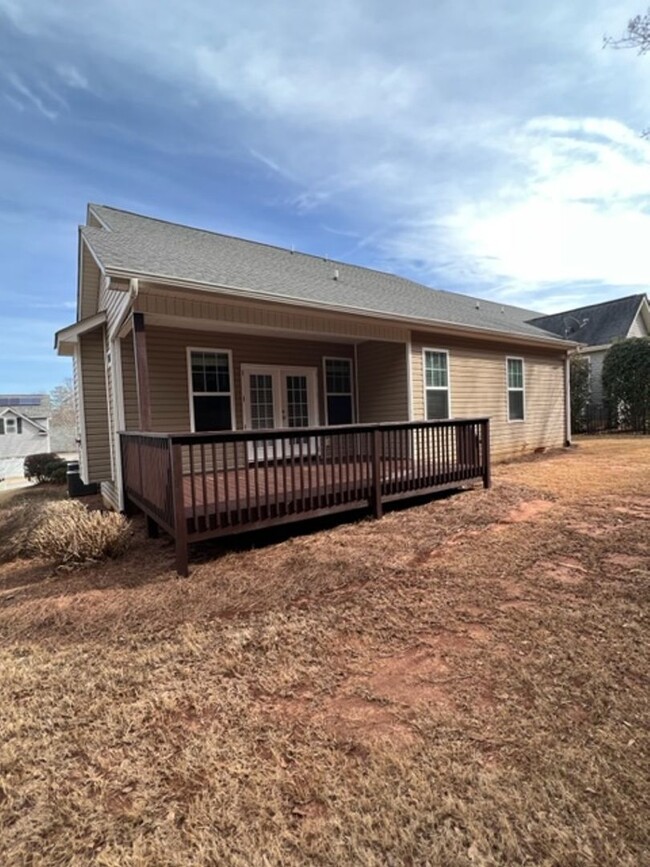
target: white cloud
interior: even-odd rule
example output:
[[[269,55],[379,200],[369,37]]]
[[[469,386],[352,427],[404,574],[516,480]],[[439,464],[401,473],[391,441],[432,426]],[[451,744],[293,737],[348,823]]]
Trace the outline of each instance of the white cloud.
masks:
[[[17,93],[37,108],[40,113],[50,120],[55,120],[59,113],[50,108],[36,91],[30,88],[18,75],[11,73],[8,77],[10,83]]]
[[[551,0],[532,15],[527,7],[496,0],[488,11],[473,11],[453,0],[401,6],[377,0],[333,0],[327,5],[266,3],[188,0],[183,9],[147,0],[134,4],[103,2],[91,16],[79,14],[76,4],[54,4],[40,0],[0,0],[15,26],[44,42],[77,46],[68,57],[52,49],[48,64],[68,88],[88,89],[85,69],[125,89],[119,98],[157,100],[175,124],[174,106],[194,111],[206,140],[227,128],[233,151],[247,153],[286,183],[286,195],[274,196],[276,205],[332,226],[337,213],[358,241],[367,262],[417,273],[430,282],[527,303],[562,298],[566,283],[614,288],[647,285],[646,245],[650,234],[650,146],[634,132],[649,122],[642,115],[644,70],[631,54],[601,51],[601,34],[623,28],[627,17],[605,0],[593,0],[589,15],[561,0]],[[52,118],[52,103],[22,77],[12,93]]]
[[[85,90],[89,89],[89,84],[87,78],[73,65],[69,63],[59,64],[55,67],[57,73],[63,82],[69,87],[73,89],[78,89]]]

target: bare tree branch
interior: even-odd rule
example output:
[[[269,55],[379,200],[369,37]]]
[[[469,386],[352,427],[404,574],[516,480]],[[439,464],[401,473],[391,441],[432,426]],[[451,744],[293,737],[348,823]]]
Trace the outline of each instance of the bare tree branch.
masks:
[[[650,52],[650,6],[645,14],[636,16],[628,21],[627,29],[622,36],[617,39],[605,36],[603,42],[603,47],[610,47],[616,49],[636,49],[639,55]]]

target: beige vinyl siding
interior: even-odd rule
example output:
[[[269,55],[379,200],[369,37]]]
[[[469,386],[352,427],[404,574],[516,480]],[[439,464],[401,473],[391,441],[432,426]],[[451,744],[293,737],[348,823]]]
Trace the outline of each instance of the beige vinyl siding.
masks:
[[[222,322],[225,326],[293,331],[320,335],[337,335],[343,338],[406,341],[408,330],[384,320],[354,315],[324,313],[288,304],[239,300],[217,295],[211,296],[206,293],[178,292],[171,289],[155,291],[141,285],[134,309],[152,315],[181,317],[202,322],[214,322],[217,329]]]
[[[420,419],[425,417],[423,370],[423,348],[449,350],[450,398],[452,418],[489,416],[491,421],[492,460],[504,460],[541,447],[561,447],[565,441],[564,354],[493,342],[485,343],[448,338],[438,334],[412,333],[413,418]],[[506,356],[524,358],[525,392],[525,420],[508,422],[508,395],[506,381]]]
[[[124,417],[126,430],[139,430],[139,410],[138,406],[133,339],[133,334],[131,333],[120,341],[121,351],[122,383],[122,387],[124,406]]]
[[[80,434],[88,465],[84,467],[85,473],[84,482],[97,482],[111,479],[110,441],[104,346],[104,329],[98,329],[81,336],[79,340],[80,368],[79,374],[81,379],[85,428]]]
[[[354,361],[354,350],[351,344],[263,337],[231,333],[220,333],[150,326],[146,330],[152,410],[152,429],[162,431],[190,431],[190,417],[187,360],[187,347],[230,350],[233,356],[232,387],[234,391],[235,419],[237,428],[243,428],[241,364],[249,364],[294,366],[315,368],[317,372],[319,422],[324,424],[323,381],[323,357],[328,356],[346,357]]]
[[[359,344],[357,348],[359,421],[367,423],[393,421],[404,421],[409,418],[406,344],[367,341]]]
[[[81,320],[89,317],[98,312],[99,297],[101,272],[95,260],[84,242],[80,240],[81,274],[81,290],[79,312],[78,320]]]

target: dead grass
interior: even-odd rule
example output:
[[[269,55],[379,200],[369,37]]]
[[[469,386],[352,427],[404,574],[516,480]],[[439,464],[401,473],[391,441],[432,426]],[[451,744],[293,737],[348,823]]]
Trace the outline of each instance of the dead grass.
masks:
[[[65,499],[61,488],[48,489],[43,486],[29,491],[6,502],[0,509],[0,527],[2,534],[0,545],[0,561],[15,560],[19,558],[40,558],[56,566],[66,566],[90,563],[121,556],[128,548],[132,535],[129,523],[125,517],[117,513],[89,508],[80,501]]]
[[[495,487],[389,514],[382,522],[363,521],[248,552],[207,551],[188,581],[173,577],[171,548],[165,540],[146,540],[141,530],[129,556],[49,580],[52,570],[37,561],[0,564],[0,862],[4,865],[343,865],[639,865],[648,859],[647,725],[647,607],[650,444],[645,440],[588,440],[576,451],[497,468]]]

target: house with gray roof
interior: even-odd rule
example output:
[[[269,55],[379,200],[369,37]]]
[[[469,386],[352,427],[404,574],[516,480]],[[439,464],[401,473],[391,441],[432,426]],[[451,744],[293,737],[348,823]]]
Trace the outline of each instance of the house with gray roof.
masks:
[[[132,500],[165,529],[188,511],[183,533],[198,535],[280,519],[297,520],[302,510],[351,507],[369,493],[370,478],[386,471],[375,505],[435,483],[440,487],[471,475],[474,459],[503,460],[537,450],[562,446],[570,440],[568,413],[568,354],[577,344],[573,337],[549,332],[535,323],[536,311],[431,288],[397,275],[136,214],[92,203],[78,237],[77,321],[57,333],[54,343],[59,354],[72,356],[77,397],[81,474],[85,483],[98,482],[107,503],[122,510]],[[301,461],[290,479],[286,466]],[[293,484],[291,503],[282,499]]]
[[[597,411],[602,408],[603,402],[602,372],[605,356],[610,347],[617,341],[633,337],[647,337],[650,333],[650,305],[646,294],[636,294],[532,319],[531,323],[561,337],[575,340],[581,345],[576,351],[590,361],[590,406]]]
[[[25,458],[30,455],[50,451],[49,408],[46,395],[38,394],[23,395],[11,394],[1,394],[0,399],[0,480],[24,477],[23,466]]]

